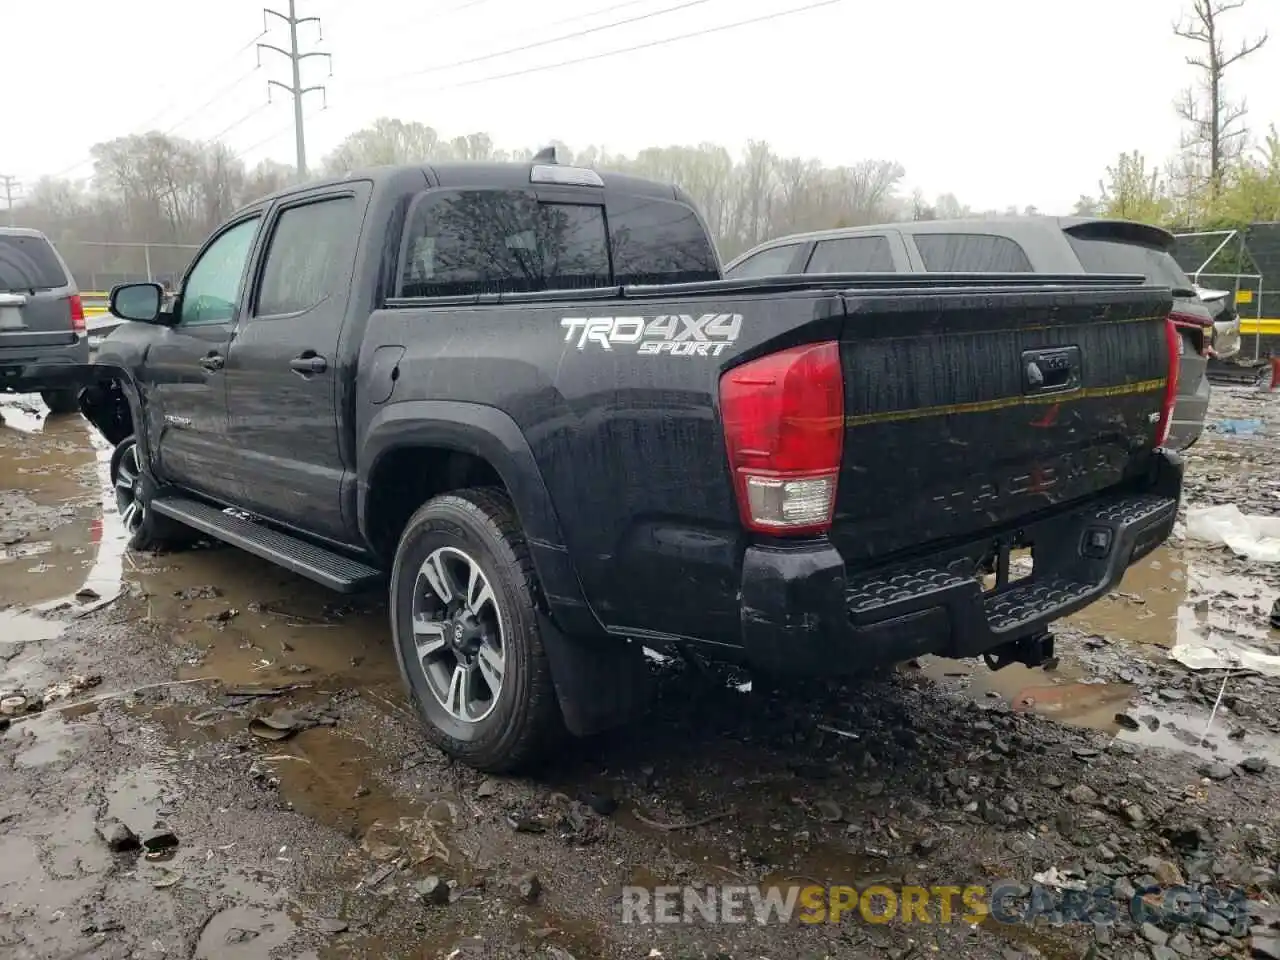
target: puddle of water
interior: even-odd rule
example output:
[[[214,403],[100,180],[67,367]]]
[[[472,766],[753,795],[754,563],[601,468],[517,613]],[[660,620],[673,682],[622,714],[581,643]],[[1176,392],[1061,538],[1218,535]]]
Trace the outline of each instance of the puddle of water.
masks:
[[[6,659],[5,655],[15,647],[25,643],[46,641],[54,639],[62,633],[66,625],[57,621],[46,619],[36,614],[20,611],[0,611],[0,631],[5,635],[0,642],[0,659]]]
[[[373,772],[394,759],[378,753],[374,731],[339,727],[320,727],[302,731],[284,742],[255,741],[252,763],[263,779],[273,779],[280,796],[302,814],[358,841],[375,862],[387,862],[405,856],[424,873],[441,872],[465,882],[471,879],[468,865],[462,862],[449,837],[449,827],[469,810],[457,796],[445,793],[406,798],[381,785]],[[282,705],[298,706],[306,691],[300,691],[298,698],[274,698],[240,713],[199,707],[163,706],[146,711],[147,716],[158,723],[177,741],[222,742],[246,728],[250,711],[261,714]]]
[[[399,674],[393,658],[385,607],[376,598],[352,609],[345,608],[343,599],[274,565],[231,548],[197,549],[156,558],[153,566],[126,572],[126,580],[136,584],[146,598],[133,602],[149,623],[164,623],[175,645],[189,653],[180,677],[216,677],[230,684],[322,682],[327,678],[341,677],[344,685],[364,687],[399,686]]]
[[[1234,635],[1261,647],[1274,639],[1265,617],[1279,592],[1260,581],[1226,574],[1184,560],[1176,548],[1165,545],[1128,571],[1118,590],[1067,619],[1066,623],[1095,633],[1149,647],[1169,649],[1180,644],[1196,645],[1205,643],[1214,633]]]
[[[21,721],[20,728],[23,735],[31,738],[15,757],[15,765],[26,768],[36,768],[57,763],[66,755],[82,749],[91,736],[91,731],[82,725],[66,723],[58,714],[50,712],[31,716]]]
[[[0,461],[0,487],[24,499],[35,519],[40,539],[27,538],[0,550],[0,594],[13,605],[0,612],[0,632],[6,644],[44,641],[56,638],[66,626],[55,614],[62,612],[80,613],[114,597],[121,590],[125,534],[107,479],[111,449],[81,418],[57,418],[29,454],[6,449],[6,457]],[[21,468],[24,456],[42,465],[40,469]],[[89,468],[96,465],[96,490]],[[50,447],[51,438],[67,441]],[[38,556],[38,564],[23,562]],[[6,415],[15,408],[5,406]]]
[[[1227,725],[1220,716],[1206,735],[1209,711],[1181,711],[1137,701],[1138,689],[1130,684],[1086,681],[1068,660],[1052,673],[1015,664],[993,672],[980,662],[922,658],[920,672],[949,690],[960,691],[976,699],[1003,699],[1014,711],[1034,713],[1073,726],[1102,731],[1121,741],[1148,747],[1172,749],[1234,764],[1249,756],[1265,756],[1280,762],[1280,741],[1270,737],[1248,735],[1238,740],[1229,739]],[[1116,719],[1121,713],[1140,722],[1136,731]]]
[[[9,428],[26,433],[36,433],[41,431],[48,411],[35,412],[38,404],[31,404],[31,398],[20,396],[5,397],[6,402],[0,405],[0,428]]]
[[[253,907],[231,907],[218,912],[206,924],[193,954],[194,960],[267,960],[276,949],[284,946],[297,929],[295,922],[284,911],[269,911]]]

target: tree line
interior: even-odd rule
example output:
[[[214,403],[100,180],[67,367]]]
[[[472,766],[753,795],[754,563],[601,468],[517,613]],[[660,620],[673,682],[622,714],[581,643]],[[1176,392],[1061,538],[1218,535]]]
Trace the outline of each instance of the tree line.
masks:
[[[297,181],[293,168],[268,160],[250,168],[226,146],[153,132],[120,137],[92,146],[93,174],[86,182],[45,177],[33,184],[15,214],[17,223],[43,230],[58,243],[77,277],[137,273],[141,262],[137,249],[102,244],[149,243],[156,273],[177,272],[191,251],[180,246],[166,252],[164,245],[196,245],[240,206]],[[750,141],[738,156],[719,144],[653,147],[628,156],[591,146],[576,151],[556,143],[563,161],[680,184],[700,207],[726,259],[768,238],[798,231],[908,219],[929,219],[967,215],[970,211],[950,193],[931,199],[903,191],[904,167],[891,159],[869,159],[832,167],[813,159],[781,155],[765,141]],[[329,176],[372,165],[420,162],[529,160],[535,149],[501,150],[486,132],[448,138],[426,123],[383,117],[346,137],[314,173]]]

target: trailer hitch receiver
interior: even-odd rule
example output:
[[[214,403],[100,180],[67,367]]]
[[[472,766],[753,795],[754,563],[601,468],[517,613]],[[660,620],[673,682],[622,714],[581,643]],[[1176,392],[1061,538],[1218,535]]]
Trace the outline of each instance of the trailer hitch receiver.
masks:
[[[1013,663],[1019,663],[1032,668],[1042,666],[1054,657],[1054,636],[1047,631],[1009,643],[983,654],[984,661],[991,670],[997,671]]]

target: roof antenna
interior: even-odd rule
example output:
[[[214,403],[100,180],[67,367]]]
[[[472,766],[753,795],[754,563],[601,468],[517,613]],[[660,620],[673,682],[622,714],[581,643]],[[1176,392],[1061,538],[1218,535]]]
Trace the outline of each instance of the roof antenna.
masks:
[[[559,151],[557,146],[552,144],[537,152],[532,159],[532,162],[544,164],[557,164],[560,162],[559,157]]]

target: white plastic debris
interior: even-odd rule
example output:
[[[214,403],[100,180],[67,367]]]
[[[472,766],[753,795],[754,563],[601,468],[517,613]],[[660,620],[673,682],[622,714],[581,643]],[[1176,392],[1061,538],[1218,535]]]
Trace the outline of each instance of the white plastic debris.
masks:
[[[1064,874],[1060,873],[1056,866],[1051,866],[1048,870],[1034,874],[1032,878],[1035,883],[1049,887],[1072,890],[1083,890],[1087,888],[1086,882],[1081,879],[1071,878]]]
[[[1186,535],[1189,539],[1226,546],[1239,556],[1259,562],[1280,562],[1280,517],[1272,517],[1244,514],[1233,504],[1212,507],[1192,508],[1187,511]]]
[[[1223,637],[1206,643],[1176,644],[1169,652],[1170,658],[1193,670],[1235,669],[1248,671],[1274,677],[1280,676],[1280,657],[1231,643]]]

